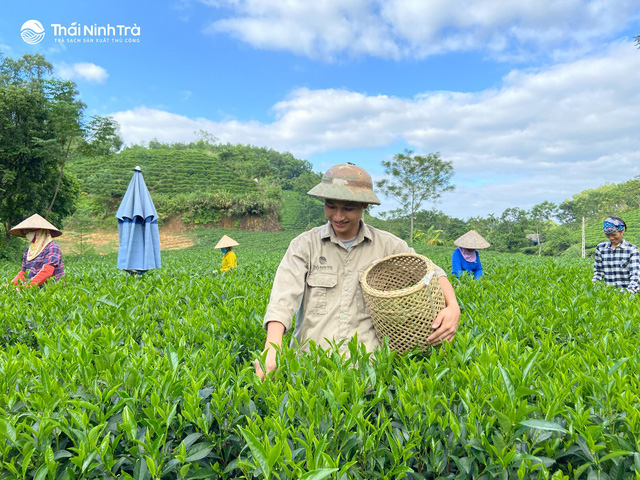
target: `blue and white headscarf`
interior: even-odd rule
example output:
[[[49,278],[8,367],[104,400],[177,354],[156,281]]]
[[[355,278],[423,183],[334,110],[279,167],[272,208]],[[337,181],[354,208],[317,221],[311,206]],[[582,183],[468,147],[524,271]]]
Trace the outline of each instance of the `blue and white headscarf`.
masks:
[[[604,233],[607,234],[624,231],[626,225],[624,221],[616,217],[608,217],[604,220],[603,227]]]

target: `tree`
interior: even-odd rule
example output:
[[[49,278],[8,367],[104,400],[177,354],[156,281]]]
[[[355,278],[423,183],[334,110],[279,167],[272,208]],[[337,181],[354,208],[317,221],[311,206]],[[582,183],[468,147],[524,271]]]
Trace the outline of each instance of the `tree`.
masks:
[[[2,58],[0,62],[0,219],[5,231],[5,244],[10,229],[18,222],[35,212],[44,212],[52,204],[51,221],[57,224],[64,217],[72,213],[78,192],[77,182],[65,174],[60,174],[64,148],[68,136],[73,124],[80,115],[67,109],[66,102],[71,99],[75,102],[75,85],[44,78],[53,71],[51,65],[40,55],[26,55],[19,59]],[[56,198],[52,201],[57,190]]]
[[[491,232],[489,239],[490,243],[499,251],[508,252],[516,252],[527,245],[527,241],[525,232],[528,227],[527,211],[519,208],[515,207],[506,209]]]
[[[452,163],[441,158],[439,153],[424,155],[414,155],[414,151],[405,148],[405,152],[394,155],[393,160],[382,162],[386,174],[391,176],[391,179],[384,179],[376,183],[381,192],[396,199],[410,215],[410,243],[413,243],[414,231],[414,217],[424,201],[431,200],[436,200],[445,192],[454,190],[455,186],[449,184],[453,174]]]
[[[198,129],[200,130],[194,131],[194,133],[197,139],[196,146],[199,148],[204,148],[208,149],[213,148],[219,139],[209,132],[202,129]]]
[[[466,223],[468,230],[475,230],[481,235],[486,238],[490,238],[492,233],[498,226],[500,222],[500,218],[497,217],[493,214],[489,214],[489,216],[485,218],[483,217],[471,217]]]
[[[558,218],[564,223],[578,225],[583,217],[593,219],[610,215],[621,215],[628,210],[636,208],[640,205],[640,181],[632,179],[624,183],[618,184],[606,183],[594,189],[588,189],[573,195],[572,199],[565,200],[559,207]]]
[[[121,149],[124,142],[119,134],[120,125],[112,117],[92,116],[85,128],[86,132],[86,138],[80,149],[80,153],[86,156],[107,156],[116,153]]]
[[[55,203],[63,178],[65,165],[72,153],[72,146],[80,141],[84,136],[82,125],[82,117],[85,106],[81,101],[76,98],[79,94],[74,83],[70,81],[50,80],[44,84],[45,93],[50,103],[49,122],[54,133],[54,145],[60,165],[60,171],[51,202],[44,217],[48,217]]]
[[[542,233],[547,231],[549,227],[553,225],[552,218],[555,217],[558,212],[558,206],[554,203],[546,201],[534,206],[530,213],[531,218],[535,226],[538,243],[538,253],[541,257],[542,247]]]
[[[36,88],[42,85],[45,76],[51,74],[52,70],[52,65],[46,61],[44,56],[37,54],[33,55],[27,54],[16,60],[7,57],[3,57],[0,52],[0,85],[5,86],[12,85],[22,87]]]
[[[438,210],[433,209],[431,210],[422,210],[416,213],[414,221],[414,229],[416,232],[419,230],[427,231],[431,226],[436,230],[442,230],[442,234],[438,238],[446,243],[450,243],[460,236],[467,232],[469,229],[466,222],[458,218],[450,217]]]

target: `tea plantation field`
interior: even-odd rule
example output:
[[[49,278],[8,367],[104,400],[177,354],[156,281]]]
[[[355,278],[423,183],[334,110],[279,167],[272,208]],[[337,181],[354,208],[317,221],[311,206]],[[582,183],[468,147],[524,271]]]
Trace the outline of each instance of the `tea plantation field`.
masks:
[[[285,347],[276,373],[265,383],[255,377],[252,361],[266,338],[261,325],[275,270],[292,234],[235,232],[239,268],[228,274],[211,275],[210,270],[220,266],[220,253],[210,248],[222,232],[202,233],[200,247],[163,253],[163,269],[135,278],[115,269],[115,257],[66,258],[66,281],[39,289],[0,290],[0,479],[52,479],[132,478],[139,479],[271,478],[340,479],[627,479],[640,478],[640,353],[640,299],[591,282],[592,261],[483,253],[484,279],[453,281],[463,313],[456,341],[436,350],[399,355],[384,348],[373,357],[350,343],[351,359],[342,359],[336,351],[299,354]],[[451,248],[418,249],[446,269],[450,267]],[[14,264],[0,264],[2,278],[11,279],[20,267],[18,258]]]

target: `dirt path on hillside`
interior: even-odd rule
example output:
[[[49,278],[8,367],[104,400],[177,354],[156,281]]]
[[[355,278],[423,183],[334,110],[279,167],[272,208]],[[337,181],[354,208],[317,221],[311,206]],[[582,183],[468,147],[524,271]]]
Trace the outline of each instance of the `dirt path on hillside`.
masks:
[[[63,254],[75,254],[91,252],[101,254],[115,253],[118,251],[119,239],[117,229],[115,230],[102,230],[81,234],[72,230],[65,230],[62,236],[56,238],[56,242],[60,245]],[[179,220],[173,221],[166,222],[159,230],[160,242],[160,250],[173,250],[187,248],[195,245],[194,236],[191,232],[189,232]]]

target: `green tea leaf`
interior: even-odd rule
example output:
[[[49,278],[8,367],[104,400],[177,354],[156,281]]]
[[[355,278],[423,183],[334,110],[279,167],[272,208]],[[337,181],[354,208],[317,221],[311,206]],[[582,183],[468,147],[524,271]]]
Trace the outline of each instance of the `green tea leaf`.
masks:
[[[328,477],[332,474],[339,470],[338,468],[320,468],[304,474],[300,478],[300,480],[321,480]]]
[[[185,462],[191,462],[200,460],[206,457],[214,449],[211,445],[207,443],[200,443],[192,446],[188,451],[188,455]]]
[[[532,420],[525,420],[520,422],[520,425],[531,428],[542,430],[556,431],[564,433],[568,432],[562,426],[555,422],[544,420],[530,419]]]
[[[252,453],[255,460],[260,467],[264,476],[268,479],[270,475],[270,470],[266,453],[264,447],[257,439],[252,432],[247,429],[243,429],[242,427],[239,427],[241,433],[245,439]]]
[[[499,365],[499,368],[508,394],[510,399],[514,402],[516,398],[515,391],[511,378],[508,373],[502,366],[503,365]]]

